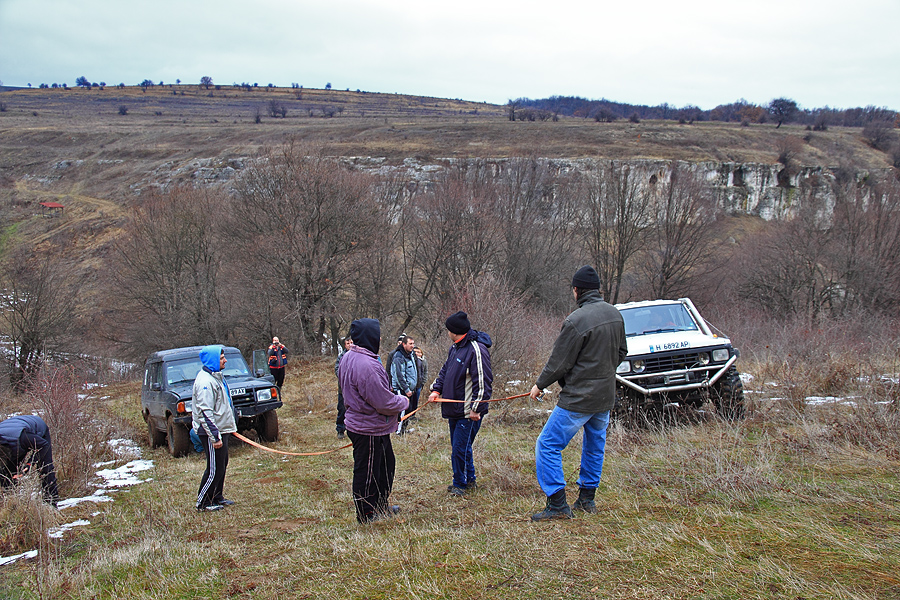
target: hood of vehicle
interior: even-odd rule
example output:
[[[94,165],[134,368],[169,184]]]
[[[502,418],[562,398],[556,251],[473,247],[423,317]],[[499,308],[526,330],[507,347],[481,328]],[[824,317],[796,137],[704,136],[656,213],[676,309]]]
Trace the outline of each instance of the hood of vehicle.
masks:
[[[272,387],[275,385],[267,380],[249,376],[225,376],[225,379],[230,389],[241,388],[255,389]]]
[[[688,349],[696,349],[726,346],[732,344],[727,337],[708,336],[699,331],[682,331],[678,332],[668,332],[627,337],[628,356],[636,356],[664,352],[682,351]]]

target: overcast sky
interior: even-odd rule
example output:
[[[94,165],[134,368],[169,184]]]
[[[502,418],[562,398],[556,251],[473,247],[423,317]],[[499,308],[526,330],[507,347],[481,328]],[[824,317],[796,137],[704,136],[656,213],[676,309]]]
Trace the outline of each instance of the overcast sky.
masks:
[[[94,82],[137,84],[144,80],[193,83],[208,75],[218,84],[249,83],[322,87],[443,97],[505,104],[510,98],[561,95],[642,104],[697,105],[705,109],[742,99],[762,105],[779,96],[793,98],[802,108],[876,106],[900,109],[900,0],[752,0],[744,3],[719,0],[549,0],[459,0],[441,3],[417,0],[0,0],[0,82],[17,86],[75,82],[82,75]]]

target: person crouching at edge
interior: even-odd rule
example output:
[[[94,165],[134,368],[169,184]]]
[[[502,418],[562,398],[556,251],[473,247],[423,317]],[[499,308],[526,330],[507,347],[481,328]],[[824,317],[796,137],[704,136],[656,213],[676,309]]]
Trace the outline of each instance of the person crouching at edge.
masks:
[[[449,338],[453,343],[448,352],[448,357],[431,387],[430,402],[440,397],[463,401],[441,404],[442,417],[448,420],[451,443],[451,464],[453,476],[452,483],[447,489],[453,496],[462,496],[477,487],[472,447],[488,409],[488,404],[492,391],[492,374],[490,354],[488,348],[493,344],[489,335],[472,329],[466,313],[461,311],[449,316],[445,322]]]
[[[223,490],[228,461],[228,435],[237,431],[232,402],[227,384],[224,380],[222,370],[227,362],[222,345],[211,345],[201,348],[199,355],[203,366],[196,378],[193,387],[193,400],[192,425],[200,440],[206,456],[207,466],[200,483],[196,506],[198,511],[216,511],[235,503],[224,497]]]
[[[345,425],[347,435],[352,442],[354,463],[352,489],[358,523],[369,523],[397,514],[401,508],[387,504],[395,474],[395,458],[391,442],[391,434],[397,430],[399,419],[398,415],[408,408],[409,401],[406,396],[395,394],[389,384],[386,371],[378,359],[380,344],[380,323],[374,319],[365,318],[352,321],[349,334],[354,343],[342,358],[339,367],[339,381],[345,404]]]

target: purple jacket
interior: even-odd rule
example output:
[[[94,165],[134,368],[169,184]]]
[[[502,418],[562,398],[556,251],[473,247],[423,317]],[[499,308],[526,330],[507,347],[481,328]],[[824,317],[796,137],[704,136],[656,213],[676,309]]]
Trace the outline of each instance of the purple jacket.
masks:
[[[394,394],[389,385],[385,368],[378,360],[376,354],[365,348],[354,345],[342,357],[339,367],[339,381],[346,409],[344,424],[347,430],[357,434],[377,436],[390,434],[397,430],[399,420],[398,415],[408,407],[409,401],[407,397]]]

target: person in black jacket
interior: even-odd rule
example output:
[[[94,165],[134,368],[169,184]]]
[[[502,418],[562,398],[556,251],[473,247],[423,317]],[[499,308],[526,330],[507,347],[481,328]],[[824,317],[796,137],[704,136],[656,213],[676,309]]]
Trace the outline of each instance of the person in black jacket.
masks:
[[[453,343],[449,350],[447,359],[431,387],[430,402],[440,397],[461,402],[441,403],[442,416],[448,420],[451,440],[451,463],[453,474],[452,484],[448,488],[449,493],[460,496],[476,487],[476,475],[474,466],[472,446],[487,412],[492,390],[492,373],[489,349],[493,342],[488,334],[472,329],[466,313],[460,311],[447,318],[445,324],[450,338]]]
[[[58,487],[52,455],[52,448],[49,428],[42,418],[35,415],[13,416],[0,423],[0,486],[6,488],[12,486],[17,478],[20,467],[30,452],[34,450],[33,466],[39,470],[44,499],[56,507],[58,500]]]
[[[537,479],[547,498],[546,509],[532,516],[535,521],[573,517],[572,510],[567,503],[561,453],[578,431],[584,429],[579,484],[579,496],[574,505],[574,509],[592,513],[597,512],[594,497],[601,476],[610,411],[615,404],[616,368],[627,354],[626,337],[623,318],[617,309],[604,301],[599,291],[600,281],[596,271],[589,265],[577,270],[572,282],[573,292],[578,308],[567,317],[555,342],[549,359],[530,392],[531,399],[536,399],[541,390],[558,381],[562,387],[557,404],[537,440],[535,450]]]

